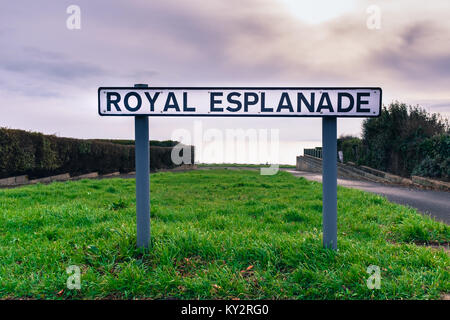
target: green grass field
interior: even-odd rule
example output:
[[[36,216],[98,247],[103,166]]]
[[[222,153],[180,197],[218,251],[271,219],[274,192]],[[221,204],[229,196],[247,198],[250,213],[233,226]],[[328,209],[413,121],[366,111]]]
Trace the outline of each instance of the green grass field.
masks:
[[[199,162],[198,167],[236,167],[255,168],[269,167],[272,165],[266,164],[248,164],[228,163],[200,163]],[[279,168],[294,168],[297,166],[293,165],[283,164],[278,164]]]
[[[450,292],[450,258],[444,250],[425,247],[418,243],[449,243],[450,227],[421,216],[414,210],[391,203],[381,197],[360,191],[338,188],[339,252],[323,249],[321,241],[321,185],[280,171],[276,176],[261,176],[257,171],[201,170],[182,173],[158,173],[151,176],[152,206],[151,211],[152,247],[147,254],[135,249],[135,181],[130,179],[81,180],[0,190],[0,298],[76,299],[107,298],[163,298],[316,299],[439,299],[441,294]],[[81,290],[67,290],[66,285],[66,267],[76,265],[82,269]],[[371,290],[366,287],[368,265],[378,265],[381,269],[381,290]]]

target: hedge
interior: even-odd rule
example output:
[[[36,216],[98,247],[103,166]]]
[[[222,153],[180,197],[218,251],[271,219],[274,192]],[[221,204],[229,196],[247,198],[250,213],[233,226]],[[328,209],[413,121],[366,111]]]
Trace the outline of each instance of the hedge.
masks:
[[[58,137],[39,133],[4,128],[0,128],[0,178],[18,175],[26,174],[31,178],[43,177],[63,173],[68,173],[75,175],[91,172],[98,172],[102,174],[118,171],[127,172],[135,170],[134,145],[123,145],[110,142],[95,140],[84,140]],[[176,166],[171,159],[172,147],[165,147],[150,145],[150,166],[151,170],[166,168],[172,168]],[[194,158],[194,149],[192,146],[191,151],[192,161]]]
[[[418,165],[417,164],[411,174],[425,177],[438,178],[442,179],[446,181],[450,181],[450,134],[440,134],[424,140],[418,147],[418,153],[423,155],[422,159]]]
[[[124,145],[134,145],[134,140],[130,140],[112,139],[93,139],[88,141],[103,142],[107,142]],[[162,141],[154,140],[150,140],[150,146],[170,147],[172,147],[178,144],[180,142],[176,141],[168,140]]]
[[[364,120],[363,127],[362,141],[364,154],[362,156],[362,161],[367,165],[374,168],[403,176],[409,176],[415,168],[426,156],[420,149],[420,145],[426,140],[438,135],[449,134],[449,129],[448,120],[435,113],[429,113],[424,109],[417,106],[408,106],[404,103],[394,102],[388,106],[383,108],[379,118],[372,118]]]
[[[450,128],[447,119],[443,118],[438,114],[428,112],[418,106],[408,106],[402,103],[395,102],[383,108],[380,117],[367,119],[363,123],[363,130],[362,139],[351,136],[343,136],[338,141],[338,150],[342,150],[344,155],[344,162],[352,161],[360,165],[365,165],[377,169],[406,177],[413,175],[435,178],[450,181]]]
[[[360,157],[362,144],[361,140],[357,137],[351,136],[343,136],[338,139],[337,144],[338,150],[343,152],[343,156],[344,162],[351,162],[358,163]]]

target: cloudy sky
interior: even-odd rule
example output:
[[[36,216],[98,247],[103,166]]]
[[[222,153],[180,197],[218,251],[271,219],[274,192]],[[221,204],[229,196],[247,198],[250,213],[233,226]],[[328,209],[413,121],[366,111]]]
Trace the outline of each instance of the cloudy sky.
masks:
[[[0,126],[30,130],[63,136],[83,138],[133,138],[133,118],[101,117],[97,115],[97,87],[102,86],[128,86],[138,83],[162,86],[382,86],[384,105],[396,100],[412,104],[419,104],[431,111],[450,115],[450,0],[419,1],[411,0],[317,0],[311,1],[289,0],[140,0],[124,1],[102,0],[70,1],[58,0],[3,1],[0,5]],[[321,119],[260,119],[236,118],[230,119],[150,118],[150,139],[170,139],[176,128],[193,129],[195,121],[202,121],[203,129],[214,128],[221,130],[237,128],[279,129],[282,152],[292,158],[304,145],[321,144]],[[338,134],[361,134],[361,119],[338,119]],[[69,30],[66,25],[69,15],[66,11],[71,4],[81,8],[81,29]],[[378,11],[380,15],[380,25],[376,25]]]

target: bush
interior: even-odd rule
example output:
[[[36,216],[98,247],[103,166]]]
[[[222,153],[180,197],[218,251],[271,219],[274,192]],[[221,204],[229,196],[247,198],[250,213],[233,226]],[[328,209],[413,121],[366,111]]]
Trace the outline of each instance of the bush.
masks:
[[[424,140],[419,147],[419,152],[426,156],[413,170],[412,174],[427,177],[440,178],[449,181],[450,179],[450,134],[442,134]]]
[[[363,123],[363,129],[362,146],[363,154],[360,155],[359,163],[363,163],[371,167],[403,176],[410,176],[414,169],[425,159],[427,155],[432,159],[443,150],[437,151],[434,156],[421,150],[421,147],[426,140],[438,135],[448,135],[449,126],[448,121],[443,119],[437,114],[429,114],[423,109],[417,106],[412,107],[398,102],[396,102],[382,109],[380,117],[367,119]],[[436,146],[432,146],[430,150],[433,151]]]
[[[360,157],[361,152],[362,154],[362,144],[361,140],[357,137],[351,136],[342,136],[338,139],[337,143],[338,151],[342,151],[343,152],[343,156],[344,162],[349,162],[359,163]]]
[[[150,140],[150,146],[170,147],[173,147],[179,143],[178,141],[166,140],[164,141]],[[94,139],[88,141],[107,142],[124,145],[134,145],[134,140],[129,140],[109,139]]]
[[[448,121],[442,118],[437,114],[430,114],[418,106],[413,107],[396,102],[383,109],[379,118],[370,118],[363,122],[363,139],[352,136],[341,136],[338,140],[338,150],[343,151],[345,162],[351,161],[361,165],[366,165],[381,170],[408,177],[414,175],[450,180],[450,138]]]
[[[0,178],[18,175],[26,174],[33,178],[54,175],[62,173],[68,173],[75,175],[96,171],[102,174],[118,171],[123,172],[133,171],[135,167],[134,145],[113,143],[103,140],[83,140],[46,135],[39,133],[0,128]],[[171,158],[172,147],[156,146],[150,144],[150,166],[151,170],[176,167]],[[194,159],[194,148],[191,147],[192,159]]]

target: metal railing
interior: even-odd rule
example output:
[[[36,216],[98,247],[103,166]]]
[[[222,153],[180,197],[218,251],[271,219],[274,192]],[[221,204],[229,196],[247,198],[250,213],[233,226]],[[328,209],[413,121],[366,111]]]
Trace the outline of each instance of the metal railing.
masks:
[[[306,155],[322,159],[322,147],[315,147],[317,148],[309,149],[305,149],[303,150],[303,154]]]
[[[317,148],[303,149],[303,154],[306,155],[317,158],[322,159],[323,156],[322,147],[315,147]],[[339,153],[337,153],[336,156],[338,161],[341,162],[342,162],[339,157]]]

